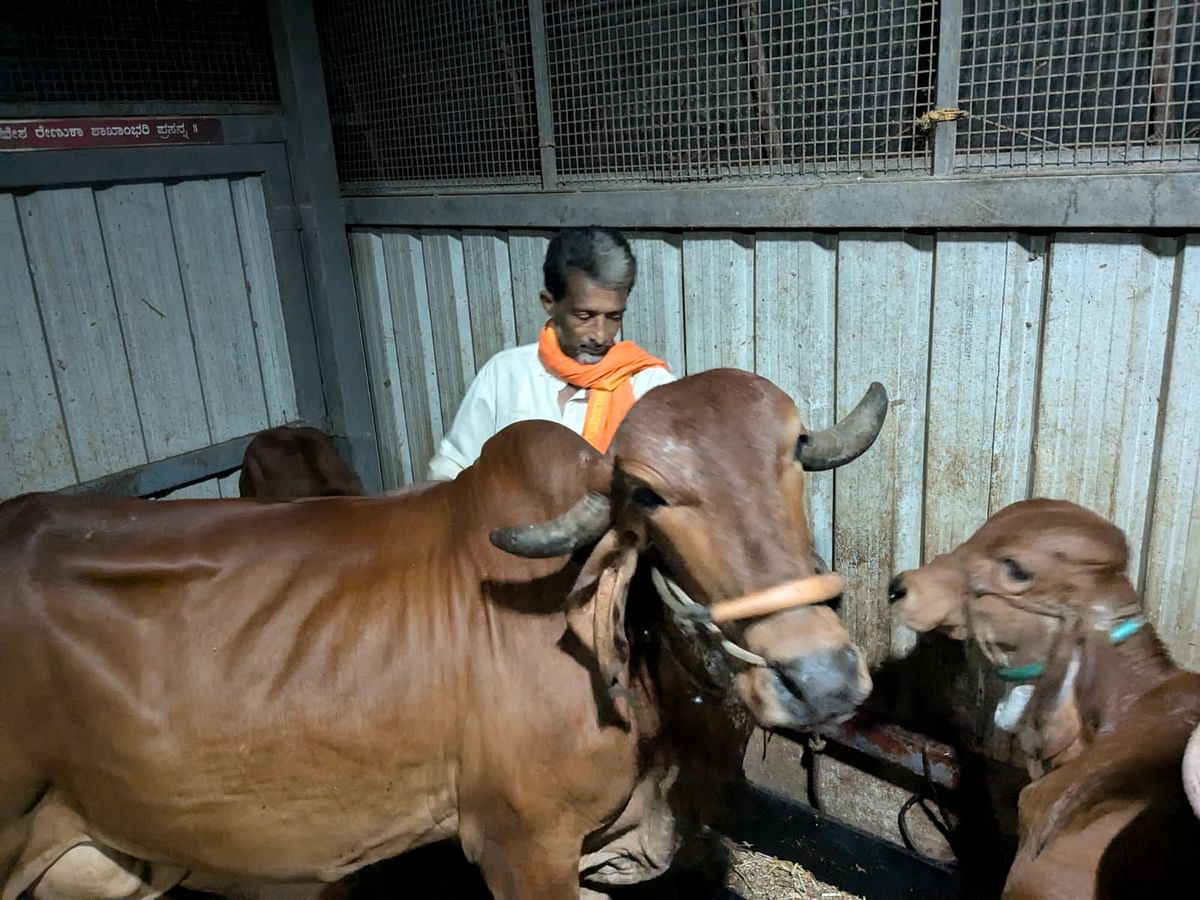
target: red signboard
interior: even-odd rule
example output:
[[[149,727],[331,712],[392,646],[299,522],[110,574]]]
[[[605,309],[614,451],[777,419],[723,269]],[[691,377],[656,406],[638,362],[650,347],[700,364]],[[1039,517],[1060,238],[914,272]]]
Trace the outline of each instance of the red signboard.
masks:
[[[223,141],[223,129],[221,119],[212,117],[122,117],[118,118],[80,118],[0,120],[0,151],[40,150],[219,143]]]

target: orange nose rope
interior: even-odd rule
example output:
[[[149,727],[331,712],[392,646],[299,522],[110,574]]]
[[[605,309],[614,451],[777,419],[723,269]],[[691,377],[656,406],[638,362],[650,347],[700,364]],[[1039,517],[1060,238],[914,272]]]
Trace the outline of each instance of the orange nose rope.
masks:
[[[713,604],[710,608],[710,620],[717,624],[823,603],[836,597],[843,592],[844,581],[841,575],[834,573],[826,573],[790,581],[759,591]]]
[[[656,568],[651,568],[651,578],[663,602],[680,622],[690,622],[712,634],[724,651],[736,659],[754,666],[769,668],[771,663],[767,659],[744,648],[727,638],[717,623],[782,611],[787,609],[813,605],[831,599],[841,593],[843,581],[840,575],[830,573],[793,580],[762,591],[753,593],[705,607],[693,600],[676,584]]]

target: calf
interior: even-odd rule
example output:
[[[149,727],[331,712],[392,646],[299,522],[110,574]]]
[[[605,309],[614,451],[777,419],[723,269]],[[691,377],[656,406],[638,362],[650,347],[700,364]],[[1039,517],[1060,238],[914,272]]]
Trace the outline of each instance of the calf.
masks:
[[[1017,503],[999,512],[960,547],[892,580],[891,595],[898,620],[920,632],[940,630],[959,640],[974,640],[1000,677],[1014,686],[997,712],[997,723],[1019,732],[1035,781],[1022,792],[1019,805],[1021,844],[1005,888],[1005,898],[1072,898],[1132,896],[1133,890],[1173,892],[1188,848],[1200,840],[1200,824],[1189,810],[1179,776],[1185,745],[1200,719],[1200,676],[1177,668],[1141,612],[1141,604],[1126,574],[1127,548],[1123,534],[1109,522],[1069,502],[1039,499]]]
[[[326,496],[360,496],[366,494],[360,479],[341,458],[330,436],[315,428],[304,426],[280,426],[257,433],[248,445],[244,455],[239,485],[240,496],[268,499],[289,499]]]

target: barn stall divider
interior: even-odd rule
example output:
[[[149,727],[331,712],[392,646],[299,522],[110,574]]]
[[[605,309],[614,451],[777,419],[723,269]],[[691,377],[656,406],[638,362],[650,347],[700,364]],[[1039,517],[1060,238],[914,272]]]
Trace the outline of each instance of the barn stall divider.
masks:
[[[270,11],[265,4],[228,1],[206,8],[153,4],[14,4],[7,36],[12,62],[0,87],[0,272],[6,301],[0,311],[5,370],[0,387],[0,411],[5,425],[0,497],[33,490],[103,491],[173,497],[235,496],[242,452],[251,435],[268,426],[303,422],[334,431],[370,486],[378,486],[378,468],[365,374],[344,360],[363,357],[332,163],[307,148],[319,138],[283,115],[284,97],[298,90],[287,55],[273,52]],[[319,223],[321,203],[337,208],[332,231]]]
[[[371,490],[419,481],[473,374],[496,350],[533,340],[540,325],[541,261],[554,228],[597,223],[625,229],[640,265],[624,331],[684,374],[727,365],[758,371],[793,395],[808,426],[827,426],[875,379],[887,385],[893,405],[878,444],[851,468],[810,478],[817,550],[848,578],[842,614],[875,663],[913,639],[890,628],[886,595],[890,574],[947,550],[1008,502],[1043,493],[1075,500],[1113,519],[1131,539],[1131,570],[1158,630],[1182,664],[1200,666],[1200,543],[1190,525],[1200,510],[1196,401],[1200,372],[1200,41],[1194,4],[1170,0],[1024,0],[584,2],[580,0],[355,0],[339,3],[232,0],[208,5],[74,4],[56,20],[29,3],[17,11],[0,114],[34,129],[52,118],[194,119],[221,136],[186,146],[72,146],[0,154],[0,336],[1,496],[34,489],[107,490],[154,496],[232,496],[244,444],[258,428],[299,420],[331,431]],[[754,784],[724,829],[867,896],[947,896],[961,890],[954,869],[904,850],[896,815],[939,781],[930,759],[956,767],[939,743],[888,728],[864,736],[842,731],[829,743],[754,742],[745,764]],[[998,688],[976,661],[934,655],[915,664],[921,691],[878,680],[878,713],[958,746],[964,769],[982,760],[991,791],[1018,751],[990,722]],[[937,829],[912,825],[919,850],[949,858]],[[104,54],[125,48],[124,69]]]

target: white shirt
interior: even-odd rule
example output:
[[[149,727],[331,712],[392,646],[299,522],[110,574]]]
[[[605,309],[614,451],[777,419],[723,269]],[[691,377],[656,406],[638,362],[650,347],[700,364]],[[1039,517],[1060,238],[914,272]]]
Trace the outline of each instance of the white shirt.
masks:
[[[476,462],[485,442],[505,427],[517,421],[537,419],[557,422],[582,435],[589,391],[579,388],[560,408],[559,395],[567,383],[548,372],[539,359],[537,343],[532,343],[498,352],[484,364],[469,387],[452,425],[440,442],[436,453],[429,465],[428,476],[430,480],[453,479],[461,470]],[[654,387],[677,380],[666,368],[654,367],[635,374],[631,379],[635,401]]]

